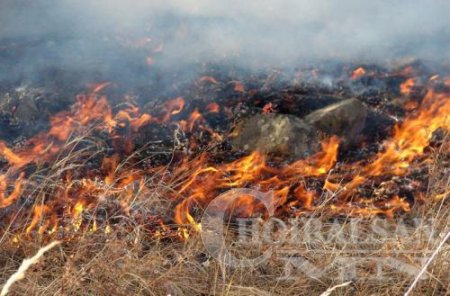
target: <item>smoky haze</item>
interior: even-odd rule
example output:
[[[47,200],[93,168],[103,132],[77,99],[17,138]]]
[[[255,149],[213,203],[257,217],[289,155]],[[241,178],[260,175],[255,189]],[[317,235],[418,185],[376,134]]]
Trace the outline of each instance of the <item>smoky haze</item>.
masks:
[[[440,62],[450,60],[450,0],[402,0],[398,1],[382,0],[373,1],[349,0],[345,1],[329,0],[320,1],[292,0],[176,0],[172,1],[104,0],[80,1],[68,0],[50,1],[2,0],[0,15],[0,44],[13,44],[13,56],[2,60],[2,77],[9,76],[4,72],[22,73],[34,73],[49,65],[65,68],[104,67],[126,69],[129,65],[128,56],[133,54],[125,49],[118,49],[113,44],[149,37],[164,45],[163,51],[158,57],[161,63],[169,67],[191,62],[216,62],[226,60],[245,66],[252,65],[287,67],[312,61],[329,60],[375,63],[409,57]]]

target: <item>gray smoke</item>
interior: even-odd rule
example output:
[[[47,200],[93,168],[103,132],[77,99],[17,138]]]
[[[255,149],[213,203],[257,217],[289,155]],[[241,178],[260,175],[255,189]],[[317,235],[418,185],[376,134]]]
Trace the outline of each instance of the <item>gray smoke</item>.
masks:
[[[14,63],[32,73],[49,64],[65,67],[102,67],[102,63],[116,69],[128,67],[127,51],[110,46],[119,40],[135,40],[146,36],[165,44],[160,58],[169,67],[191,62],[214,62],[226,60],[245,66],[252,65],[287,67],[313,61],[332,60],[372,63],[385,62],[405,57],[410,57],[438,62],[450,60],[450,0],[348,0],[344,1],[332,0],[315,1],[299,0],[147,0],[45,0],[41,1],[25,0],[2,0],[0,14],[0,57],[2,53],[2,44],[15,44],[21,53],[15,53],[11,59],[2,58],[2,72],[14,70],[14,65],[4,66],[15,57],[18,61]]]

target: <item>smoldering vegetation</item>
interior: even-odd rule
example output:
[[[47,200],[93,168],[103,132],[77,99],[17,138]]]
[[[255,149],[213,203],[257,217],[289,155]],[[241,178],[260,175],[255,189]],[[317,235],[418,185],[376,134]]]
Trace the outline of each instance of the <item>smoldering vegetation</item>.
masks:
[[[358,163],[379,151],[382,141],[389,138],[396,119],[405,117],[403,106],[407,99],[420,103],[429,84],[440,94],[450,93],[450,83],[436,74],[449,73],[450,34],[448,14],[450,3],[443,0],[420,1],[319,1],[291,0],[207,1],[67,0],[0,0],[0,137],[9,147],[26,148],[26,139],[50,128],[49,116],[64,110],[78,114],[96,115],[90,110],[77,113],[77,108],[69,108],[76,94],[89,88],[90,83],[110,81],[104,91],[109,103],[98,107],[101,114],[111,108],[116,115],[131,103],[123,100],[130,93],[145,114],[157,117],[164,111],[174,116],[174,124],[149,124],[132,133],[126,120],[113,117],[125,126],[113,130],[136,145],[137,164],[148,167],[184,157],[191,139],[204,137],[198,148],[211,144],[209,134],[202,130],[179,133],[178,129],[199,107],[208,125],[216,132],[227,133],[232,120],[226,120],[207,106],[228,107],[236,117],[270,112],[281,113],[264,116],[305,116],[347,98],[355,97],[368,106],[367,122],[361,134],[372,135],[359,150],[355,147],[339,153],[338,157]],[[69,207],[61,201],[52,213],[70,211],[87,202],[99,212],[95,217],[88,207],[67,218],[68,228],[60,227],[58,233],[69,234],[72,228],[78,228],[73,237],[48,253],[36,267],[28,271],[25,278],[12,287],[13,292],[26,294],[114,295],[144,294],[182,295],[213,294],[235,295],[248,294],[319,294],[340,282],[339,269],[333,265],[343,260],[342,255],[359,256],[346,241],[342,250],[336,251],[336,245],[319,240],[313,245],[296,246],[298,252],[312,254],[310,260],[319,267],[333,272],[319,279],[306,276],[283,261],[271,261],[249,269],[228,267],[209,256],[198,235],[193,233],[190,240],[178,242],[183,230],[170,220],[172,201],[166,194],[179,190],[184,183],[163,181],[157,174],[144,182],[154,190],[142,191],[132,185],[132,207],[136,216],[127,218],[114,197],[99,201],[92,197],[110,196],[110,186],[98,187],[105,195],[82,190],[82,183],[75,179],[77,194]],[[360,187],[364,195],[401,194],[412,207],[411,212],[403,213],[408,220],[434,217],[433,232],[442,233],[449,223],[448,210],[448,134],[438,129],[425,150],[431,167],[420,167],[405,178],[392,177],[386,168],[383,176]],[[26,222],[30,222],[33,206],[55,200],[57,189],[73,188],[71,183],[60,177],[68,170],[78,170],[78,179],[98,172],[92,169],[101,163],[99,147],[106,153],[113,152],[106,131],[83,135],[90,125],[86,125],[67,142],[81,148],[48,165],[48,170],[31,174],[29,192],[48,194],[49,198],[31,199],[27,190],[23,201],[3,212],[18,217],[13,210],[19,209]],[[33,229],[31,237],[20,237],[2,217],[7,229],[2,235],[0,282],[5,283],[24,259],[34,255],[46,238]],[[393,268],[382,282],[366,280],[379,272],[372,262],[342,293],[391,295],[403,293],[411,284],[413,278]],[[415,291],[417,295],[444,294],[449,291],[449,249],[446,245],[428,268],[429,277],[419,283]],[[364,256],[375,257],[387,250],[406,251],[404,257],[410,262],[412,250],[422,255],[425,246],[396,238],[392,241],[366,247],[370,250]],[[140,225],[140,213],[149,218],[160,213],[177,239],[154,236],[152,219]],[[329,189],[341,183],[340,176],[354,172],[339,163],[334,180],[326,173]],[[125,159],[119,166],[126,175],[137,169],[124,150],[117,150]],[[325,183],[312,176],[306,185],[318,192],[325,189]],[[260,245],[237,245],[233,251],[251,255]],[[394,62],[409,57],[422,60],[396,68]],[[186,99],[186,108],[170,109],[168,103]],[[330,223],[324,208],[314,211],[326,223]],[[433,117],[416,126],[433,127],[437,117]],[[422,185],[420,205],[411,194]],[[184,171],[182,177],[194,175],[197,165]],[[218,153],[214,162],[224,162],[228,154]],[[426,242],[427,250],[439,250],[437,245]],[[407,138],[424,134],[407,130]],[[231,147],[227,145],[216,145],[220,153]],[[79,122],[79,116],[57,122]],[[93,184],[104,184],[96,180],[106,172],[93,176]],[[107,217],[113,217],[111,227],[104,227]],[[97,159],[84,162],[90,151]],[[44,153],[56,145],[48,141]],[[12,178],[10,188],[22,181]],[[99,228],[90,227],[92,221],[98,221]],[[26,233],[25,225],[14,228]],[[38,226],[48,226],[43,219]],[[285,277],[292,268],[292,278]],[[391,143],[410,143],[403,140]]]

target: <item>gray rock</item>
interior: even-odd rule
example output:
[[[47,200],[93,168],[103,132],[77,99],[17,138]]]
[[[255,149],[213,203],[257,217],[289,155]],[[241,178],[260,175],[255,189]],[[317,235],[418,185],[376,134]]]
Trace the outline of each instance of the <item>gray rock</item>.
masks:
[[[235,149],[250,151],[259,151],[267,154],[280,155],[297,158],[309,155],[317,151],[320,146],[318,142],[317,135],[312,127],[307,124],[302,120],[292,115],[278,114],[261,114],[255,115],[242,119],[237,125],[233,133],[232,144]]]
[[[37,105],[36,104],[35,99],[31,97],[24,97],[18,102],[14,116],[22,121],[29,121],[38,119],[41,115],[40,111]]]
[[[55,89],[50,87],[46,88],[36,87],[29,85],[23,85],[18,87],[5,89],[5,91],[0,93],[0,109],[1,139],[11,141],[16,141],[20,138],[27,138],[34,135],[39,132],[48,128],[48,119],[49,115],[54,114],[60,110],[67,109],[70,104],[73,103],[73,96],[67,94],[63,95]]]
[[[336,135],[340,137],[348,144],[352,144],[357,142],[361,133],[364,128],[368,112],[368,107],[357,99],[349,99],[343,101],[318,110],[310,114],[305,117],[305,122],[322,132],[329,135]]]
[[[43,117],[43,110],[40,109],[37,103],[42,96],[43,90],[37,88],[25,86],[20,86],[10,92],[1,95],[0,102],[0,113],[11,116],[15,121],[22,122],[30,122]]]

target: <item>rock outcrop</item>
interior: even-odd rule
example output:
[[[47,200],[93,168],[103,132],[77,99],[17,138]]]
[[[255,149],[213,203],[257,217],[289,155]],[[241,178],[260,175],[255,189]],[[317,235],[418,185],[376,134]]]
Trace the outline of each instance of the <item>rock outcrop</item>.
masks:
[[[345,143],[352,144],[358,142],[361,132],[364,128],[368,112],[368,107],[357,99],[350,99],[334,104],[318,110],[306,116],[304,119],[306,123],[312,126],[319,131],[329,135],[336,135],[342,138]]]
[[[282,155],[295,158],[304,157],[317,151],[320,146],[318,142],[317,136],[313,128],[300,119],[292,115],[276,114],[260,114],[251,116],[243,119],[236,127],[233,133],[232,144],[235,149],[250,151],[257,150],[266,154]]]

